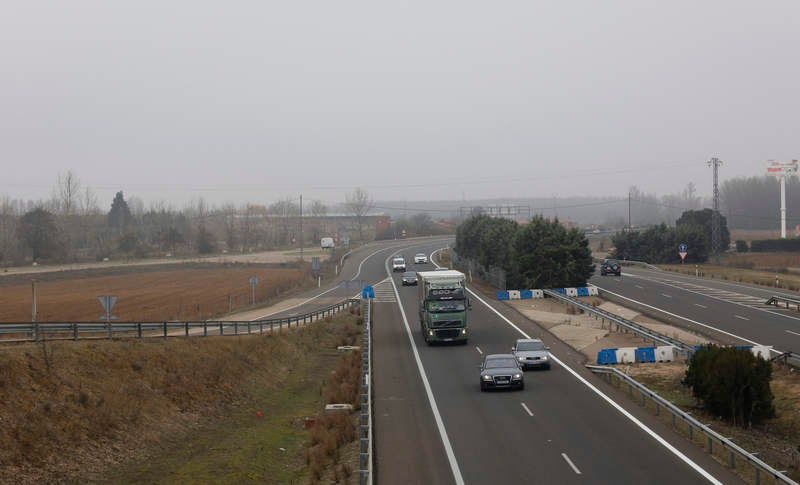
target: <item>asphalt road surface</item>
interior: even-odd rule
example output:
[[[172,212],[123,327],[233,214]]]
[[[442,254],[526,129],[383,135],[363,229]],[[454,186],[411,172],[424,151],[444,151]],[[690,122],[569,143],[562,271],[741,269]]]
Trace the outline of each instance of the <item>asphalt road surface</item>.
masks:
[[[711,335],[724,343],[770,345],[778,351],[790,351],[800,354],[800,314],[795,310],[780,309],[764,304],[771,295],[783,295],[800,299],[800,294],[728,281],[713,280],[667,272],[625,267],[622,277],[595,275],[591,280],[601,291],[630,303],[644,305],[640,308],[662,315],[673,323]]]
[[[584,358],[504,305],[472,296],[471,337],[467,346],[426,346],[419,332],[415,287],[401,287],[399,272],[392,276],[387,267],[388,258],[398,251],[409,258],[421,250],[429,254],[443,244],[419,243],[405,249],[387,252],[364,263],[364,271],[371,275],[381,272],[390,279],[377,283],[374,313],[374,358],[375,424],[377,459],[376,473],[379,483],[682,483],[740,483],[739,479],[702,452],[582,368]],[[481,393],[479,387],[477,367],[485,353],[508,353],[515,340],[523,334],[543,337],[556,360],[551,371],[527,371],[525,391]],[[433,265],[416,265],[410,264],[409,269],[433,269]]]

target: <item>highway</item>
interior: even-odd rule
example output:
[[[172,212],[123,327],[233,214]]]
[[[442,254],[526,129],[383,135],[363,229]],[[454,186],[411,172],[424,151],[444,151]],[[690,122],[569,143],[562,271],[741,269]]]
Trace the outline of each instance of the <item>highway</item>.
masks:
[[[769,297],[776,294],[799,298],[797,293],[727,281],[713,280],[667,272],[626,267],[621,277],[595,275],[590,282],[600,288],[602,294],[624,300],[626,303],[642,305],[638,308],[659,314],[671,322],[711,336],[725,343],[771,345],[777,350],[800,353],[800,313],[794,310],[779,309],[764,304]]]
[[[465,346],[426,346],[418,331],[416,287],[401,287],[399,273],[391,275],[386,262],[395,253],[387,250],[382,259],[372,258],[364,264],[364,275],[376,276],[376,301],[374,317],[374,355],[375,423],[377,458],[376,474],[379,483],[685,483],[736,483],[741,481],[702,452],[620,395],[608,396],[613,390],[582,367],[584,358],[505,306],[473,294],[470,343]],[[556,363],[551,371],[527,371],[525,391],[480,393],[477,368],[484,353],[507,353],[516,339],[525,335],[541,336],[550,347]],[[430,254],[442,244],[416,243],[397,251],[409,260],[419,250]],[[409,270],[433,269],[433,265],[411,265]]]

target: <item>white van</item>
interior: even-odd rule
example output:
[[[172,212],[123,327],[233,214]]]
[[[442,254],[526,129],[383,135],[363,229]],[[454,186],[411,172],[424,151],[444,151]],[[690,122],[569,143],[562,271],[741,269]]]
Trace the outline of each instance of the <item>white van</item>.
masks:
[[[321,248],[323,249],[327,249],[334,248],[334,239],[331,237],[325,237],[321,238]]]

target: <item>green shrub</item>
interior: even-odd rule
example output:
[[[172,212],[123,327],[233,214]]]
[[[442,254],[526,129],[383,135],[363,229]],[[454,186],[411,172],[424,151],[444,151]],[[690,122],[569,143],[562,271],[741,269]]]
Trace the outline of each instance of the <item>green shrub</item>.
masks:
[[[749,247],[746,241],[742,240],[736,240],[735,244],[736,250],[737,252],[744,253],[749,251]]]
[[[708,345],[700,348],[695,352],[689,364],[682,383],[692,388],[693,396],[700,401],[706,410],[739,426],[751,426],[774,416],[773,396],[770,386],[772,371],[771,362],[756,357],[749,349]]]

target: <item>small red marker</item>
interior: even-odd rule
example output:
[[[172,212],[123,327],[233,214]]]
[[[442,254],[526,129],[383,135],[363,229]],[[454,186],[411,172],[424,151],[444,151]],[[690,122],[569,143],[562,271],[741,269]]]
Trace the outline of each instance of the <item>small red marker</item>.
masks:
[[[262,413],[259,411],[256,413],[258,417],[262,417]]]

